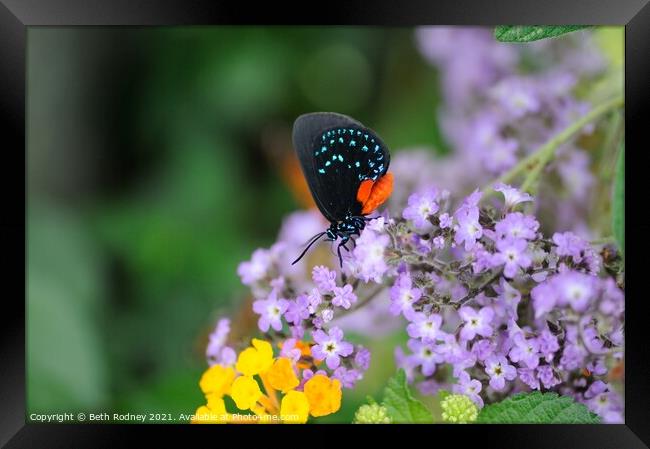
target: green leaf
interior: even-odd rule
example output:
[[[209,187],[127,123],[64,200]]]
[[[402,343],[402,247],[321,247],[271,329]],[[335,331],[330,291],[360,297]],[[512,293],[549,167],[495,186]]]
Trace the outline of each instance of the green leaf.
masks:
[[[612,227],[615,238],[622,253],[624,254],[625,250],[625,154],[625,149],[623,144],[620,151],[616,167],[616,172],[614,181],[612,203]]]
[[[551,38],[582,29],[587,28],[587,25],[566,25],[562,26],[496,26],[494,33],[495,37],[498,41],[507,42],[524,43],[544,39]]]
[[[395,376],[389,380],[384,392],[384,398],[383,405],[387,408],[388,412],[394,423],[433,423],[433,414],[425,407],[423,403],[413,397],[408,387],[404,370],[400,369]]]
[[[497,403],[485,406],[478,415],[477,423],[522,423],[543,424],[548,423],[595,424],[600,422],[599,416],[589,411],[585,405],[576,402],[569,396],[559,396],[555,393],[546,393],[534,392],[517,394]]]

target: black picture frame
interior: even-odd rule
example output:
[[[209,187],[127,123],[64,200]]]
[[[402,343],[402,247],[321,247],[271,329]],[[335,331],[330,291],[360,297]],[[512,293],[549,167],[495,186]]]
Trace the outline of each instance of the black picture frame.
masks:
[[[5,162],[0,182],[3,209],[0,218],[0,243],[4,285],[2,338],[0,348],[0,444],[10,447],[94,447],[129,442],[136,426],[119,425],[25,424],[25,307],[20,297],[26,298],[26,160],[25,121],[27,28],[34,26],[142,26],[236,24],[333,24],[399,26],[429,24],[465,25],[526,24],[571,24],[626,25],[625,103],[626,107],[627,185],[627,238],[626,260],[626,358],[625,425],[589,425],[436,426],[434,434],[427,426],[411,426],[408,431],[419,432],[433,444],[450,444],[454,441],[478,440],[490,447],[610,448],[615,449],[648,447],[650,443],[649,407],[650,397],[650,348],[645,302],[649,300],[642,284],[644,257],[648,254],[650,223],[643,210],[647,190],[645,186],[648,146],[645,130],[649,109],[648,82],[650,78],[650,0],[570,0],[475,2],[464,0],[421,0],[396,3],[388,1],[331,1],[316,14],[317,4],[264,2],[247,5],[236,1],[130,0],[0,0],[0,122]],[[149,434],[167,437],[172,426],[147,426]],[[386,432],[399,437],[395,426],[375,426],[372,430],[378,437]],[[308,433],[326,431],[332,438],[331,427],[309,426]],[[249,432],[250,426],[227,426],[233,432]],[[255,426],[277,432],[279,427],[292,427],[291,432],[297,432],[293,426]]]

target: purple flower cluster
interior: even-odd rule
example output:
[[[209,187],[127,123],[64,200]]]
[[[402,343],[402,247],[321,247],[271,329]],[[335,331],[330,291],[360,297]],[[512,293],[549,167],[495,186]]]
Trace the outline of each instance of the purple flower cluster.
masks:
[[[302,355],[295,342],[305,339],[306,333],[310,332],[311,354],[314,360],[323,360],[334,378],[339,379],[344,387],[352,388],[368,368],[370,360],[370,352],[362,346],[355,346],[344,340],[344,331],[336,326],[327,329],[336,318],[353,308],[358,299],[352,283],[337,283],[339,273],[323,265],[314,266],[308,280],[294,271],[288,271],[285,264],[286,254],[293,250],[294,255],[298,250],[294,243],[281,240],[268,250],[259,249],[254,252],[251,260],[241,263],[238,271],[243,283],[250,286],[257,299],[253,303],[253,312],[258,315],[258,329],[270,336],[289,336],[282,345],[282,355],[297,362]],[[383,223],[380,219],[378,223],[370,223],[363,239],[359,239],[353,255],[346,259],[346,264],[357,266],[358,279],[379,279],[388,269],[383,252],[388,243],[388,236],[376,234],[382,230]],[[287,222],[302,223],[294,215]],[[304,382],[314,373],[307,369]]]
[[[209,341],[206,350],[206,357],[210,366],[217,364],[228,366],[234,365],[236,360],[236,351],[231,347],[226,345],[227,339],[230,332],[230,320],[226,318],[222,318],[218,322],[214,331],[209,336]]]
[[[398,273],[390,290],[390,312],[407,319],[408,353],[398,350],[397,363],[406,370],[411,381],[418,380],[423,391],[444,382],[449,372],[455,380],[451,388],[455,392],[468,395],[479,407],[518,390],[552,390],[571,395],[611,422],[620,422],[622,418],[621,397],[605,383],[610,367],[620,363],[623,353],[624,294],[612,277],[601,277],[602,257],[585,241],[573,233],[557,233],[550,239],[545,239],[534,216],[514,210],[519,203],[534,200],[509,186],[499,187],[505,200],[498,210],[479,207],[480,193],[476,191],[463,200],[453,213],[451,225],[441,219],[445,209],[425,213],[429,231],[422,232],[422,214],[409,212],[402,215],[407,219],[387,226],[386,232],[397,245],[387,251],[400,254]],[[423,255],[411,234],[425,241],[440,237],[445,241],[444,247]],[[408,208],[424,203],[433,204],[431,190],[412,195]]]
[[[480,185],[509,170],[524,156],[531,153],[568,125],[586,113],[592,107],[587,101],[580,99],[576,93],[582,85],[605,73],[606,63],[590,32],[568,34],[557,40],[544,40],[528,45],[515,45],[497,42],[490,28],[436,26],[419,28],[416,32],[416,40],[421,53],[440,72],[441,88],[445,101],[438,114],[444,134],[454,151],[438,170],[433,171],[440,185],[457,192],[469,186]],[[577,230],[587,210],[594,179],[589,167],[593,162],[589,152],[579,145],[579,135],[561,147],[552,166],[562,182],[545,183],[545,194],[538,206],[556,212],[550,216],[559,228]],[[583,135],[593,134],[594,125],[588,125],[582,131]],[[420,167],[429,165],[419,160]],[[396,162],[398,169],[403,164]]]

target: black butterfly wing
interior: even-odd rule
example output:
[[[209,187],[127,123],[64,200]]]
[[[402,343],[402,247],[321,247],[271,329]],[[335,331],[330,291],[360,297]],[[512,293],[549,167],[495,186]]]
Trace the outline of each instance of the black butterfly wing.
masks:
[[[387,147],[375,133],[359,122],[345,115],[334,113],[310,113],[296,118],[293,129],[293,142],[305,177],[313,197],[321,213],[331,222],[341,221],[347,215],[359,216],[362,205],[355,199],[360,183],[367,179],[376,180],[387,172],[391,160]]]

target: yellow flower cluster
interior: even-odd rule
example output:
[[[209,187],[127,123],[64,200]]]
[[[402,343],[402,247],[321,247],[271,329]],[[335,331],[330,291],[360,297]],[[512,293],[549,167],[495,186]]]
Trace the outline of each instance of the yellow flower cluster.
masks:
[[[239,410],[252,412],[260,419],[246,422],[266,422],[305,423],[310,415],[314,417],[324,416],[338,411],[341,404],[341,382],[337,379],[332,379],[322,374],[316,374],[303,384],[302,392],[298,390],[300,383],[297,373],[297,369],[310,367],[303,361],[295,365],[291,359],[284,357],[274,358],[272,346],[269,342],[253,338],[252,346],[245,349],[240,353],[234,368],[215,364],[203,373],[199,385],[206,398],[206,405],[200,406],[196,411],[191,423],[230,423],[243,422],[227,411],[224,396],[230,396]],[[305,355],[304,349],[309,347],[300,341],[298,346]],[[278,392],[284,395],[278,401]]]

